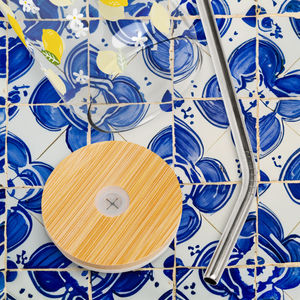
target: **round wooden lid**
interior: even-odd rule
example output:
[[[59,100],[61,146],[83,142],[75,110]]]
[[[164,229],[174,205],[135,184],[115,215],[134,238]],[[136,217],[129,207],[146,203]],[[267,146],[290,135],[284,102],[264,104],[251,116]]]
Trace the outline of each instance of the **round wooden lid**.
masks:
[[[78,264],[91,269],[109,272],[120,272],[135,269],[151,261],[167,248],[174,237],[180,222],[182,207],[182,197],[179,183],[175,174],[167,163],[153,152],[141,146],[132,143],[116,141],[110,141],[89,145],[74,152],[64,159],[55,169],[47,180],[42,198],[42,213],[45,226],[50,237],[63,253],[70,259]],[[124,191],[129,197],[128,207],[118,199],[109,198],[119,194],[110,193],[111,186]],[[122,213],[114,216],[121,205],[126,210]],[[107,206],[102,211],[96,207],[99,203]],[[113,210],[113,216],[109,215],[109,210]],[[99,194],[103,199],[99,201]],[[104,214],[107,209],[108,214]]]

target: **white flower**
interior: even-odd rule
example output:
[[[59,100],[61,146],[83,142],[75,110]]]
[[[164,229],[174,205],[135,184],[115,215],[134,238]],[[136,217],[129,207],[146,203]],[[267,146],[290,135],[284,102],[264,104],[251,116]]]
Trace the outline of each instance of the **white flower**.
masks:
[[[77,77],[76,80],[78,82],[85,83],[87,79],[88,81],[89,79],[89,77],[85,75],[83,75],[83,70],[80,70],[79,73],[73,72],[73,75]]]
[[[88,27],[84,27],[84,29],[83,26],[84,26],[83,23],[80,23],[78,27],[74,27],[73,30],[76,31],[76,37],[78,38],[81,36],[79,35],[86,36],[86,31],[88,31]]]
[[[142,33],[139,31],[138,30],[138,35],[137,37],[133,37],[131,38],[133,42],[134,40],[135,44],[135,47],[142,46],[144,45],[144,41],[145,42],[149,39],[146,37],[142,37]]]
[[[76,8],[74,8],[73,11],[73,15],[67,15],[66,18],[70,20],[71,20],[70,25],[71,29],[72,28],[75,26],[75,22],[78,25],[82,24],[81,23],[81,21],[77,19],[84,17],[83,16],[83,14],[77,14],[77,12],[78,12]]]
[[[30,10],[30,6],[32,2],[32,0],[19,0],[19,2],[22,6],[23,4],[23,11],[26,12],[24,11],[29,12]]]
[[[39,7],[35,6],[33,2],[31,3],[30,4],[30,9],[33,14],[35,14],[41,9]]]

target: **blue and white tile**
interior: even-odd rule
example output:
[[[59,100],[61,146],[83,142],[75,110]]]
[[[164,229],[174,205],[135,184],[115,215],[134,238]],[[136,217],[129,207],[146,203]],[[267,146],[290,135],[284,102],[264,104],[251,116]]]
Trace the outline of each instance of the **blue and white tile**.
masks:
[[[5,257],[6,253],[5,229],[6,219],[5,213],[6,207],[6,190],[4,189],[0,189],[0,270],[4,270],[6,265],[6,261]],[[0,286],[1,284],[1,278],[0,280]],[[0,290],[1,292],[1,287]]]
[[[29,185],[38,186],[43,185],[55,166],[59,163],[60,160],[70,153],[67,145],[54,155],[50,161],[37,161],[39,157],[61,134],[61,129],[59,125],[67,126],[69,122],[65,119],[65,124],[60,123],[55,129],[55,116],[59,116],[59,122],[63,119],[62,115],[58,108],[53,107],[41,106],[30,107],[26,106],[20,106],[18,114],[10,121],[8,126],[9,130],[7,142],[7,148],[9,153],[8,160],[8,168],[9,166],[8,177],[9,179],[8,186],[20,186]],[[32,112],[33,111],[37,112],[42,110],[43,113],[42,119],[36,119]],[[49,112],[54,118],[49,119],[45,112]]]
[[[262,179],[263,181],[270,180],[298,180],[299,176],[295,173],[291,174],[289,171],[291,164],[295,164],[297,161],[300,138],[299,133],[294,130],[290,125],[292,123],[288,123],[281,119],[281,117],[263,105],[260,105],[259,109],[260,121],[260,129],[259,127],[260,135],[260,170],[264,172],[267,176],[267,179]],[[294,123],[293,126],[297,126]]]
[[[195,185],[193,186],[183,186],[182,191],[184,196],[183,201],[183,208],[182,219],[177,236],[176,257],[182,262],[183,266],[190,267],[207,266],[211,255],[215,248],[220,238],[225,226],[239,195],[240,185]],[[255,202],[254,200],[247,219],[229,262],[230,266],[237,265],[254,265],[254,241],[254,235],[256,231]]]
[[[6,278],[7,284],[7,298],[22,300],[35,299],[42,299],[40,300],[49,299],[78,299],[85,300],[89,299],[88,294],[88,271],[80,271],[27,271],[29,272],[21,271],[9,271]]]
[[[132,108],[141,112],[147,110],[145,115],[136,126],[131,128],[133,129],[131,130],[119,133],[126,141],[138,144],[144,147],[148,148],[163,158],[168,161],[172,158],[173,150],[172,145],[173,147],[172,128],[173,120],[172,107],[172,103],[160,105],[154,104],[147,105],[147,104],[132,105]],[[124,115],[124,123],[133,120],[128,113]]]
[[[298,299],[300,291],[299,280],[300,268],[281,268],[269,266],[265,266],[261,267],[257,267],[257,300],[270,299],[276,299],[280,300],[289,299]]]
[[[267,17],[259,20],[259,64],[261,77],[260,79],[259,94],[261,98],[278,98],[297,97],[300,93],[298,86],[298,79],[300,71],[299,54],[294,49],[300,46],[299,33],[288,17]],[[277,108],[277,111],[283,113],[282,109]],[[300,21],[296,19],[298,23]]]
[[[261,8],[262,11],[269,14],[280,14],[298,12],[298,9],[297,2],[292,0],[258,0],[258,4]]]
[[[241,19],[237,18],[228,18],[224,24],[221,32],[222,38],[222,42],[225,54],[228,58],[229,66],[232,74],[235,87],[239,97],[252,97],[256,90],[256,86],[257,82],[255,78],[255,73],[256,63],[255,59],[256,53],[256,29],[250,25]],[[180,82],[176,83],[174,87],[181,97],[206,98],[220,98],[221,94],[218,88],[217,82],[208,46],[205,38],[200,39],[200,45],[203,63],[198,69],[195,64],[190,66],[190,71]],[[176,35],[178,30],[186,36],[193,36],[193,32],[185,32],[186,26],[183,22],[175,31]],[[175,66],[180,64],[182,59],[178,49],[177,59],[175,55]],[[194,56],[197,54],[194,50]]]
[[[214,286],[208,284],[204,282],[203,277],[205,269],[185,269],[187,268],[177,269],[176,279],[177,283],[177,297],[181,299],[194,299],[217,300],[224,299],[224,297],[228,297],[230,299],[245,299],[250,300],[255,299],[255,294],[254,271],[253,266],[248,268],[235,268],[225,269],[225,270],[218,285]]]
[[[298,255],[300,247],[300,236],[293,231],[300,221],[299,215],[300,209],[299,203],[295,201],[297,199],[291,197],[293,194],[299,197],[297,193],[298,189],[298,184],[292,184],[272,183],[268,189],[259,197],[258,218],[259,247],[257,254],[259,263],[277,263],[300,262],[300,256]]]
[[[194,183],[209,181],[219,182],[224,181],[240,181],[241,177],[240,164],[237,155],[225,110],[222,100],[217,100],[193,101],[188,100],[184,101],[175,101],[175,134],[177,151],[177,155],[181,157],[180,160],[184,159],[190,161],[192,170],[196,167],[201,169],[200,166],[205,165],[204,169],[201,173],[208,171],[208,165],[213,173],[206,179],[200,174],[192,179]],[[250,101],[244,100],[241,104],[242,111],[244,115],[254,153],[256,153],[256,118],[257,106],[256,100]],[[185,167],[179,164],[176,171],[179,177]],[[185,175],[180,181],[184,183],[190,183],[192,180],[184,179]],[[189,136],[190,147],[187,147],[188,143],[184,141],[186,136]],[[215,171],[219,168],[220,172]]]
[[[153,270],[149,270],[110,274],[106,273],[100,273],[92,272],[91,278],[92,292],[92,298],[97,299],[101,297],[114,300],[121,299],[124,297],[131,300],[142,299],[148,300],[157,299],[169,299],[172,297],[173,289],[173,270]]]
[[[7,192],[7,225],[6,229],[7,241],[7,269],[52,269],[78,267],[67,259],[63,255],[51,241],[44,226],[41,211],[41,200],[43,189],[38,189],[34,188],[30,189],[24,188],[18,189],[9,189]]]

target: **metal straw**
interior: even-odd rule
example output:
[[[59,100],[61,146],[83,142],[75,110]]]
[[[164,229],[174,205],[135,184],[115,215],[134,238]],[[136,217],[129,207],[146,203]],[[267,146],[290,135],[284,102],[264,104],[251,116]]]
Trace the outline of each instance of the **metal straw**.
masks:
[[[224,103],[241,166],[242,176],[242,187],[238,199],[226,225],[216,249],[204,275],[204,279],[208,284],[217,285],[221,277],[244,224],[250,209],[256,190],[256,173],[255,162],[250,142],[247,133],[243,118],[232,80],[229,68],[224,54],[218,29],[211,5],[210,0],[196,0],[207,41]]]

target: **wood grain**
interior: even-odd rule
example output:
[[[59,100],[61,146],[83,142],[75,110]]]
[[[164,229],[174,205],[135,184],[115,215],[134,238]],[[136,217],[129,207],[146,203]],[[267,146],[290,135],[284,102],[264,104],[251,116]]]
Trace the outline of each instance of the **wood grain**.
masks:
[[[94,144],[81,148],[64,159],[54,170],[47,181],[42,198],[42,212],[45,226],[50,237],[67,256],[88,267],[104,269],[120,268],[137,265],[153,257],[170,243],[179,225],[182,207],[182,197],[180,187],[176,176],[170,167],[157,155],[144,147],[128,142],[111,141]],[[100,189],[109,186],[119,186],[126,191],[130,199],[129,207],[123,214],[116,217],[108,217],[103,215],[96,209],[95,198]]]

